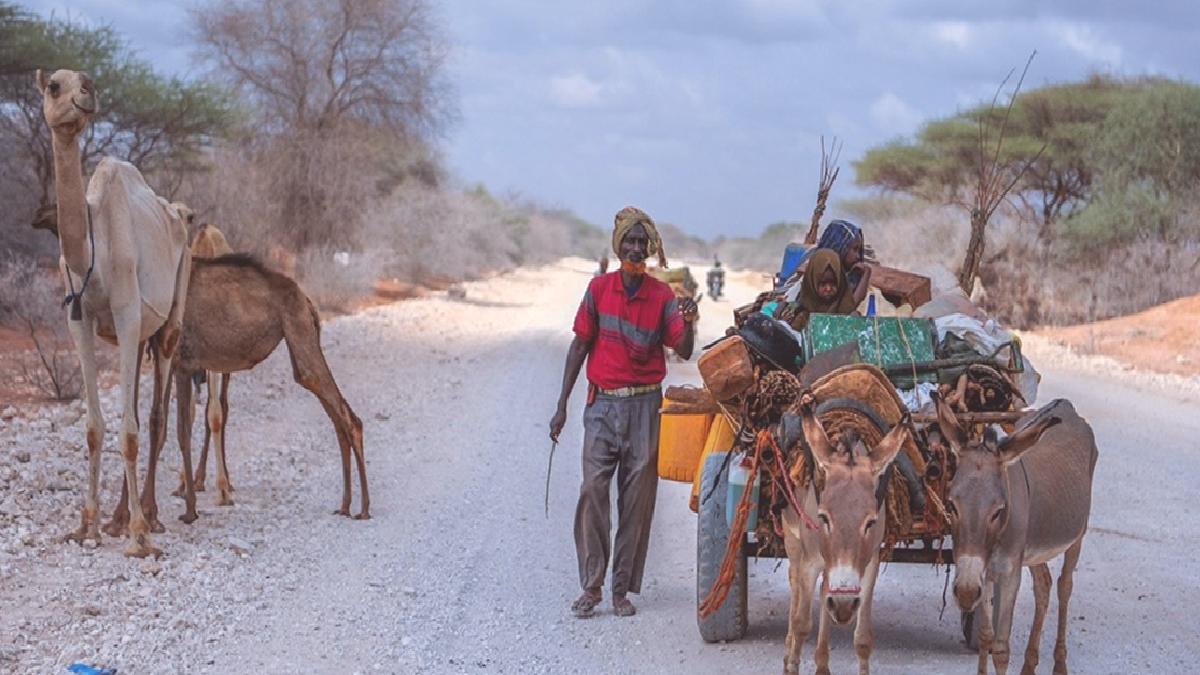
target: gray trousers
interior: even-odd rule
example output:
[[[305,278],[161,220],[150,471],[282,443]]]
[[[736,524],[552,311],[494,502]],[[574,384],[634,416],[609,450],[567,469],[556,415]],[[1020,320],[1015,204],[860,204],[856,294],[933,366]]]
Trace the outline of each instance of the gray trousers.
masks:
[[[611,526],[610,507],[610,483],[615,471],[617,475],[618,503],[618,527],[613,558],[612,592],[616,595],[640,592],[656,498],[659,425],[660,391],[625,398],[599,396],[584,411],[585,436],[582,452],[582,481],[575,519],[574,531],[581,587],[594,590],[602,588],[610,557]]]

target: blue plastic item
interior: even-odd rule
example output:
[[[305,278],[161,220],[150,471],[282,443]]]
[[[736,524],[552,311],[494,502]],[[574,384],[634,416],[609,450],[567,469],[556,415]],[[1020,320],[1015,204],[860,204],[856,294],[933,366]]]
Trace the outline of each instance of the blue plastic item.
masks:
[[[752,481],[747,468],[742,463],[749,460],[744,453],[737,453],[730,459],[728,489],[728,494],[726,502],[726,520],[731,526],[735,519],[737,507],[748,484],[752,485],[751,504],[745,531],[751,532],[755,529],[757,522],[757,509],[760,493],[760,477],[756,472]]]
[[[799,243],[790,243],[786,247],[784,252],[779,274],[779,283],[781,284],[789,278],[803,262],[808,256],[811,250],[803,244]]]
[[[874,317],[876,314],[876,301],[875,294],[872,292],[868,297],[868,303],[866,315],[868,317]]]
[[[117,670],[110,668],[101,668],[77,662],[68,667],[69,671],[78,675],[116,675]]]

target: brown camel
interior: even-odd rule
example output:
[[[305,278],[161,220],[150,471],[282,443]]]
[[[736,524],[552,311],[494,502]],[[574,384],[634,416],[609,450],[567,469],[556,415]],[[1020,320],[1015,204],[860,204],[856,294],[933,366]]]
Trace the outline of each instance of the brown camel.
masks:
[[[228,474],[226,459],[225,431],[228,418],[228,391],[231,374],[207,371],[204,378],[207,387],[206,418],[204,442],[195,472],[194,489],[198,492],[205,491],[207,459],[210,443],[215,435],[217,474],[217,484],[219,492],[218,505],[233,505],[230,494],[233,490]],[[209,259],[232,253],[233,249],[221,231],[209,222],[197,232],[191,247],[192,259]],[[185,484],[181,473],[179,489],[173,494],[182,497],[185,493]]]
[[[183,480],[186,509],[180,520],[191,524],[197,517],[190,457],[193,411],[191,377],[202,370],[228,373],[249,370],[269,356],[282,340],[287,343],[295,380],[316,395],[333,424],[340,447],[343,473],[343,497],[336,514],[350,516],[351,492],[350,456],[353,451],[360,479],[361,510],[354,518],[369,519],[369,499],[362,439],[362,423],[344,399],[330,371],[321,350],[319,315],[309,299],[291,278],[268,269],[250,255],[232,254],[208,260],[198,259],[193,263],[187,302],[192,303],[185,317],[174,368],[178,407],[177,436],[184,460]],[[143,499],[149,519],[156,520],[157,506],[154,493],[157,462],[164,438],[160,437],[151,452]],[[165,399],[156,399],[155,404],[165,406]],[[120,503],[127,504],[125,493]]]
[[[36,85],[43,98],[43,115],[51,131],[56,195],[56,223],[60,241],[60,268],[70,303],[68,326],[80,360],[87,401],[88,484],[79,527],[66,539],[100,541],[98,491],[100,462],[105,426],[99,402],[94,342],[95,335],[117,345],[120,358],[120,385],[123,402],[120,445],[125,465],[124,489],[136,494],[139,423],[137,407],[138,376],[143,349],[148,345],[153,353],[156,403],[165,387],[182,320],[190,264],[186,228],[180,213],[151,190],[135,166],[107,156],[95,168],[85,193],[79,139],[98,109],[99,98],[92,80],[82,73],[61,69],[48,76],[40,69],[36,74]],[[141,557],[160,552],[151,543],[150,529],[140,504],[133,504],[131,523],[125,506],[125,521],[112,523],[103,530],[110,534],[127,530],[132,534],[125,555]],[[150,416],[150,439],[162,435],[162,419]]]

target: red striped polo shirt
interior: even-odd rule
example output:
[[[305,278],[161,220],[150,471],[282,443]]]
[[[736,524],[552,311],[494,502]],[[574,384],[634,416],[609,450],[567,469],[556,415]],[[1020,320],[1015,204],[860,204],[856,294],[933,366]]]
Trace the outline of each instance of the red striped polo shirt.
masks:
[[[684,335],[684,323],[673,290],[665,283],[646,274],[632,298],[627,297],[620,270],[593,278],[575,316],[573,329],[578,338],[591,343],[587,364],[587,379],[601,389],[613,389],[630,386],[661,383],[666,374],[664,346],[675,348]]]

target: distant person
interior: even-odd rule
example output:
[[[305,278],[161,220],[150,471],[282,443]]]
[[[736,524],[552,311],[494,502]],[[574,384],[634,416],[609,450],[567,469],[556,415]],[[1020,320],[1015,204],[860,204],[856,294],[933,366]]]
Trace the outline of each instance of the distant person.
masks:
[[[600,276],[607,273],[608,268],[609,264],[609,260],[606,254],[602,254],[598,261],[598,271],[594,273],[594,277]]]
[[[817,245],[817,249],[831,249],[839,255],[842,269],[845,273],[851,287],[857,287],[862,276],[869,273],[869,266],[864,263],[869,251],[865,245],[863,232],[860,227],[848,221],[838,219],[830,222],[823,232]]]
[[[804,275],[800,282],[800,290],[797,300],[783,305],[777,310],[776,318],[784,321],[799,331],[807,325],[809,315],[814,313],[852,315],[866,296],[869,288],[870,268],[861,278],[858,287],[851,289],[845,276],[842,272],[840,257],[835,250],[819,248],[813,251],[808,258]]]
[[[671,347],[683,360],[691,357],[694,344],[694,323],[698,316],[695,302],[689,298],[678,299],[668,285],[646,274],[646,258],[657,253],[660,267],[667,267],[661,240],[650,216],[635,207],[626,207],[616,214],[612,243],[621,265],[619,271],[598,276],[591,281],[574,319],[574,337],[568,350],[557,409],[549,424],[550,437],[556,442],[566,422],[568,399],[586,358],[587,364],[588,396],[583,418],[582,479],[574,526],[580,584],[583,591],[570,607],[577,618],[591,617],[602,598],[602,589],[612,549],[612,604],[616,616],[633,616],[637,610],[626,594],[640,592],[656,497],[659,423],[658,412],[662,400],[661,383],[667,373],[664,347]],[[618,530],[612,547],[610,509],[610,483],[615,472],[618,477]]]
[[[724,271],[718,258],[714,254],[714,263],[707,273],[706,278],[710,297],[714,300],[719,299],[723,288],[724,276]]]

